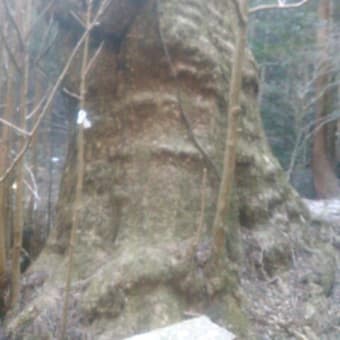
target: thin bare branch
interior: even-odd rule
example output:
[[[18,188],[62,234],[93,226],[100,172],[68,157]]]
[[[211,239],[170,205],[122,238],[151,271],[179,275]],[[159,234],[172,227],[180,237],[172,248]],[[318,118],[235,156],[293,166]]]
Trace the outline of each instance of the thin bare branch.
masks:
[[[300,2],[291,4],[283,4],[285,5],[278,3],[279,4],[264,5],[260,5],[253,8],[249,9],[249,14],[265,10],[280,9],[284,9],[297,8],[302,6],[308,2],[310,0],[301,0]]]
[[[28,182],[27,180],[24,180],[24,183],[33,196],[34,196],[35,200],[40,200],[40,198],[38,194],[34,189]]]
[[[40,195],[39,195],[37,182],[34,174],[32,170],[25,164],[25,169],[29,175],[32,184],[33,185],[28,187],[33,188],[29,191],[31,191],[36,200],[40,200]],[[25,182],[26,184],[26,181]]]
[[[71,15],[82,27],[83,28],[85,29],[86,27],[86,25],[80,17],[73,11],[70,12]]]
[[[309,109],[320,100],[321,97],[325,95],[328,91],[335,87],[339,86],[340,82],[340,81],[336,81],[334,82],[328,83],[318,95],[312,98],[310,102],[306,104],[307,105],[304,108],[306,112]]]
[[[21,69],[19,66],[15,56],[9,45],[7,40],[3,31],[3,29],[0,25],[0,37],[3,43],[7,53],[10,60],[14,66],[16,70],[19,74],[21,73]]]
[[[8,66],[7,62],[3,62],[1,66],[2,72],[1,78],[1,82],[4,83],[9,77],[8,70]]]
[[[10,7],[8,3],[8,0],[3,0],[3,2],[5,10],[10,22],[14,29],[18,38],[19,43],[20,47],[24,50],[26,46],[24,42],[24,40],[20,30],[12,13]]]
[[[34,58],[33,65],[35,65],[39,64],[40,60],[41,60],[46,56],[53,46],[55,44],[58,34],[56,34],[56,35],[51,41],[45,48],[46,49],[41,49],[41,50],[35,59]],[[42,46],[44,46],[43,44]]]
[[[207,187],[206,189],[207,183],[207,169],[205,168],[204,167],[203,171],[201,187],[201,201],[199,219],[198,218],[197,229],[195,235],[194,241],[193,250],[196,251],[198,250],[198,246],[201,240],[204,229],[205,210],[206,208],[206,195]]]
[[[97,58],[102,50],[104,46],[104,42],[101,42],[100,46],[98,48],[90,60],[86,68],[85,73],[87,75],[96,61],[97,59]]]
[[[291,157],[289,167],[286,172],[288,179],[290,179],[295,166],[297,156],[298,156],[301,150],[309,139],[328,123],[338,120],[340,117],[339,113],[335,112],[336,113],[326,115],[323,118],[314,120],[303,127],[298,135]]]
[[[40,23],[40,22],[45,16],[45,15],[54,3],[57,0],[51,0],[43,9],[35,19],[26,35],[25,36],[25,41],[29,38],[33,31],[36,25]]]
[[[46,99],[47,98],[47,94],[45,94],[40,100],[36,106],[31,111],[26,117],[26,120],[28,120],[34,117],[39,111],[43,103]],[[50,90],[49,88],[48,92]]]
[[[80,100],[80,95],[73,92],[64,87],[62,90],[63,94],[64,93],[71,98],[78,100]]]
[[[13,129],[20,134],[24,136],[28,136],[30,135],[29,132],[23,129],[8,121],[4,119],[0,118],[0,122],[5,125]]]
[[[45,45],[49,45],[48,43],[48,39],[50,39],[51,31],[52,28],[54,23],[54,19],[55,18],[51,17],[45,30],[44,29],[44,34],[43,34],[41,39],[40,40],[40,44],[39,51],[37,54],[37,56],[40,56],[41,55],[43,50],[44,50]],[[54,40],[53,38],[52,40]]]

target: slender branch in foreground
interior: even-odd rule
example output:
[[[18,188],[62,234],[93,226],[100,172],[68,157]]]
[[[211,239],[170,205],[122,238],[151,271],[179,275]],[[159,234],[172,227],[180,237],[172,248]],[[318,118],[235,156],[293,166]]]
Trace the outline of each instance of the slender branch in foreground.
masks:
[[[230,211],[230,205],[232,198],[232,193],[234,182],[236,163],[236,151],[238,140],[238,133],[241,108],[242,70],[244,62],[247,43],[248,15],[248,0],[242,0],[240,3],[240,25],[233,57],[230,84],[228,98],[228,119],[224,153],[223,170],[216,207],[216,211],[214,219],[213,228],[214,247],[215,253],[215,259],[219,260],[225,252],[226,230],[225,220]],[[232,226],[228,226],[229,230],[231,230]]]

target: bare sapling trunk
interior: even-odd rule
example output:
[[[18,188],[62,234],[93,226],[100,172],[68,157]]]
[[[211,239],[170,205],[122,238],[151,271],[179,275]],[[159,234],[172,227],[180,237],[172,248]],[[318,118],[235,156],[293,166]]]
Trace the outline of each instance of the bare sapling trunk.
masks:
[[[216,211],[213,228],[214,234],[214,245],[218,258],[225,247],[226,236],[225,223],[229,212],[235,173],[236,157],[236,152],[238,136],[239,117],[241,110],[241,106],[240,99],[242,83],[242,70],[247,43],[248,21],[248,13],[253,13],[258,11],[267,10],[278,8],[289,8],[300,7],[309,1],[303,0],[295,4],[290,4],[282,6],[276,5],[258,6],[249,10],[248,0],[233,1],[237,10],[239,22],[239,28],[233,60],[229,94],[228,107],[228,122],[225,146],[223,169],[222,177],[219,192]]]
[[[6,279],[6,229],[5,224],[6,224],[4,216],[5,208],[5,201],[4,203],[5,195],[5,187],[3,182],[0,186],[0,291],[4,291]],[[3,131],[8,127],[0,127],[0,172],[5,167],[6,155],[6,144],[7,142],[4,137],[5,132]],[[4,305],[3,297],[2,293],[0,296],[0,315]],[[2,67],[3,57],[1,53],[0,58],[0,64]],[[3,22],[3,17],[0,11],[0,18]],[[0,78],[0,86],[4,85],[3,84]],[[3,47],[1,41],[0,45],[1,49]]]
[[[9,280],[9,275],[7,265],[9,247],[8,240],[9,235],[8,220],[7,204],[8,196],[8,181],[0,182],[0,290],[1,294],[0,299],[0,312],[5,312],[6,307],[5,294]],[[14,87],[15,69],[10,58],[7,55],[9,62],[6,80],[6,89],[5,87],[6,94],[4,100],[3,119],[9,121],[14,108]],[[0,173],[4,172],[7,166],[9,150],[10,129],[7,125],[3,124],[1,128],[1,134],[0,141],[1,139],[0,152]],[[11,36],[6,23],[4,15],[2,18],[2,29],[4,33],[8,38],[9,42]],[[5,43],[2,41],[2,45]]]
[[[67,273],[65,287],[65,292],[60,333],[59,339],[61,340],[66,339],[68,316],[68,310],[70,295],[70,291],[72,279],[74,253],[76,245],[76,239],[79,222],[79,210],[81,206],[83,186],[84,170],[84,122],[80,121],[81,110],[86,115],[85,106],[87,87],[87,75],[93,59],[89,59],[89,51],[90,35],[88,34],[85,39],[83,47],[81,68],[80,73],[79,96],[78,128],[77,137],[77,180],[76,185],[75,198],[72,215],[72,224],[69,243]],[[91,31],[92,19],[93,21],[92,14],[93,0],[87,0],[87,8],[85,22],[85,30]]]
[[[22,158],[16,168],[16,190],[15,199],[16,205],[14,218],[13,242],[12,265],[12,269],[11,306],[14,307],[18,302],[20,295],[20,290],[21,270],[20,265],[22,242],[22,234],[24,222],[24,162],[24,158]],[[22,60],[23,72],[20,89],[20,122],[19,127],[24,130],[26,130],[26,119],[28,112],[28,87],[30,68],[29,39],[24,46],[19,46],[18,50]],[[19,17],[18,22],[23,22],[23,26],[21,30],[22,34],[22,41],[24,41],[24,37],[29,30],[31,24],[32,6],[32,0],[27,0],[25,8],[25,19]]]
[[[225,224],[229,210],[232,193],[234,178],[236,158],[236,151],[238,135],[239,115],[241,111],[240,102],[240,98],[242,82],[242,70],[247,41],[248,0],[241,0],[239,5],[235,0],[235,4],[238,8],[240,27],[238,34],[233,60],[228,105],[228,123],[225,146],[223,169],[222,177],[219,192],[216,211],[213,228],[214,234],[214,246],[218,257],[222,254],[225,248],[225,239],[226,235]]]

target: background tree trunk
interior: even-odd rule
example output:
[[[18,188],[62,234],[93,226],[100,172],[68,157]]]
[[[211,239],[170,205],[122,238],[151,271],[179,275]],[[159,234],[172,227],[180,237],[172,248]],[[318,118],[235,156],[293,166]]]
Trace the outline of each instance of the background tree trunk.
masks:
[[[331,18],[331,0],[321,0],[319,3],[318,12],[320,23],[317,32],[317,44],[321,50],[320,55],[318,75],[316,82],[316,96],[320,96],[316,104],[316,119],[319,123],[324,119],[326,115],[331,113],[331,94],[329,90],[325,90],[331,80],[329,57],[329,50],[330,30],[329,25]],[[315,132],[313,140],[312,157],[312,166],[315,190],[319,198],[329,198],[339,196],[340,192],[337,178],[332,164],[330,160],[327,139],[327,126],[324,125]]]

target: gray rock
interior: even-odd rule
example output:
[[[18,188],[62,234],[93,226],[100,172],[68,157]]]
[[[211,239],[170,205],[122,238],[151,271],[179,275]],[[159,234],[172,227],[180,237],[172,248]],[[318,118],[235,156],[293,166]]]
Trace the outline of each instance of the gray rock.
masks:
[[[139,335],[133,336],[125,340],[232,340],[236,338],[236,336],[230,332],[223,328],[213,323],[210,319],[205,316],[200,317],[188,320],[163,328],[157,329],[153,331]]]
[[[310,212],[312,219],[316,221],[320,221],[325,223],[338,224],[340,223],[340,200],[338,199],[317,200],[313,200],[303,199],[304,202],[308,208]]]

